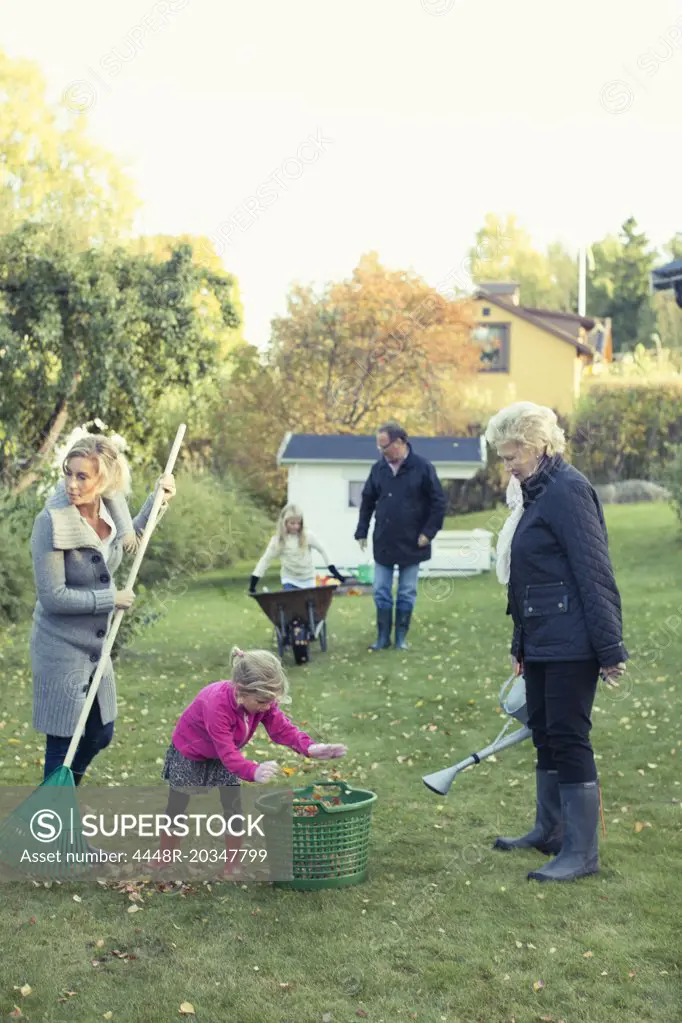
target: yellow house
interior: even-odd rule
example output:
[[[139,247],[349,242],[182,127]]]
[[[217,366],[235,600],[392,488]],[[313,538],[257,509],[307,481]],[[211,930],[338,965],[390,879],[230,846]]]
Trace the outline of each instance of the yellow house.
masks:
[[[469,395],[478,407],[498,408],[512,402],[526,400],[549,406],[564,415],[571,412],[579,395],[582,372],[595,358],[595,348],[587,336],[595,327],[595,320],[570,313],[560,313],[521,305],[518,285],[512,282],[484,282],[473,296],[475,323],[472,340],[480,346],[480,371],[476,382],[469,390]]]

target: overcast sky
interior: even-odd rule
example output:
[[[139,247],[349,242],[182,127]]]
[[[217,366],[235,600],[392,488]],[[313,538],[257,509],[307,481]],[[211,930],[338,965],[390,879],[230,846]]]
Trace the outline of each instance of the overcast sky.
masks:
[[[119,0],[3,0],[0,45],[12,56],[36,60],[48,80],[50,96],[88,109],[91,136],[126,162],[144,205],[138,228],[146,233],[213,235],[226,267],[239,277],[245,306],[245,337],[260,345],[267,340],[270,317],[285,309],[285,297],[291,281],[318,282],[348,276],[362,253],[374,249],[389,267],[413,268],[435,286],[460,265],[486,212],[515,212],[539,245],[558,237],[571,247],[616,230],[632,212],[657,246],[682,227],[680,188],[682,81],[682,3],[678,0],[516,0]]]

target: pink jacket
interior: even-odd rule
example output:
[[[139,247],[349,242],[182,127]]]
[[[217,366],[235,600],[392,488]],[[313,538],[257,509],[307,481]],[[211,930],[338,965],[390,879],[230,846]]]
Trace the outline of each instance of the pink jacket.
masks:
[[[172,741],[177,750],[190,760],[220,759],[224,766],[243,780],[253,781],[258,763],[246,759],[239,750],[249,742],[260,722],[264,726],[270,738],[278,744],[287,746],[305,756],[314,740],[293,725],[276,703],[265,713],[248,714],[237,702],[234,686],[231,681],[219,681],[204,687],[181,715],[173,732]]]

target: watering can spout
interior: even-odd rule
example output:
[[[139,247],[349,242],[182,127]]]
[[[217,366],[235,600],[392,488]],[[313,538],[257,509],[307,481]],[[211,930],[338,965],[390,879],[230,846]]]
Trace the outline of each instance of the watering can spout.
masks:
[[[447,795],[458,773],[504,749],[522,742],[531,736],[531,732],[527,725],[528,718],[525,695],[525,681],[522,675],[509,677],[500,690],[500,705],[505,712],[524,726],[509,735],[504,735],[506,727],[494,742],[480,751],[471,755],[457,764],[437,772],[422,777],[422,779],[427,788],[439,795]],[[507,722],[507,727],[511,724],[511,720]]]

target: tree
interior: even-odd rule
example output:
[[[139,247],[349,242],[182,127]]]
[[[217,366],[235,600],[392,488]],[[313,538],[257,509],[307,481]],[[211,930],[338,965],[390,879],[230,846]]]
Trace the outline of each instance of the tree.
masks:
[[[296,286],[289,295],[287,315],[273,320],[270,346],[263,357],[249,345],[233,352],[233,368],[217,417],[216,436],[226,465],[239,468],[264,495],[281,486],[282,479],[273,458],[285,432],[346,433],[373,432],[383,418],[398,418],[413,432],[449,433],[455,422],[465,421],[459,398],[463,385],[477,371],[479,352],[469,339],[473,323],[467,303],[448,300],[413,273],[385,270],[374,253],[363,257],[349,280],[327,284],[319,294],[309,286]]]
[[[190,246],[179,246],[167,261],[155,264],[149,257],[132,256],[123,249],[78,251],[70,238],[53,234],[48,246],[40,226],[27,225],[0,240],[0,474],[20,489],[27,485],[66,427],[99,417],[132,441],[154,439],[156,404],[169,387],[179,386],[191,392],[198,382],[215,371],[219,338],[224,326],[237,327],[237,317],[232,302],[232,278],[194,264]],[[217,304],[221,312],[214,330],[205,306]]]
[[[471,275],[477,284],[487,281],[514,281],[519,284],[521,303],[525,306],[575,312],[577,304],[577,261],[559,241],[552,242],[544,254],[535,248],[528,232],[519,225],[515,216],[509,215],[504,218],[488,212],[483,226],[477,233],[474,247],[470,251]]]
[[[594,271],[588,276],[588,309],[593,316],[611,317],[615,352],[630,350],[639,342],[649,345],[655,326],[655,315],[649,292],[649,275],[655,261],[655,254],[649,250],[649,243],[645,234],[637,231],[637,223],[633,216],[624,222],[618,237],[610,236],[593,245]]]
[[[191,246],[193,263],[218,275],[224,274],[224,265],[222,259],[216,252],[212,242],[205,236],[195,236],[188,234],[175,235],[143,235],[131,240],[126,247],[134,254],[151,256],[155,262],[160,263],[169,260],[173,252],[181,245]],[[243,308],[238,281],[231,275],[231,303],[237,315],[237,326],[231,326],[222,322],[222,337],[219,343],[219,355],[225,358],[232,348],[244,343],[243,332]],[[216,329],[221,318],[219,302],[215,299],[206,303],[207,314],[212,312],[216,320]]]
[[[52,107],[46,103],[44,78],[36,65],[22,60],[14,61],[0,50],[0,152],[2,156],[0,176],[0,234],[10,233],[26,221],[43,224],[48,231],[56,224],[66,226],[74,240],[81,247],[110,240],[130,230],[137,203],[131,183],[116,160],[87,139],[85,114],[71,111],[64,105]]]

